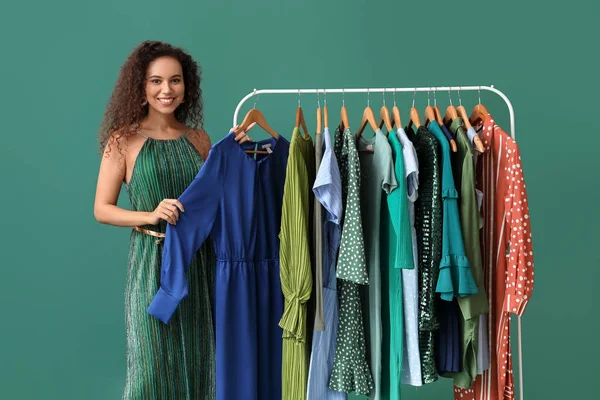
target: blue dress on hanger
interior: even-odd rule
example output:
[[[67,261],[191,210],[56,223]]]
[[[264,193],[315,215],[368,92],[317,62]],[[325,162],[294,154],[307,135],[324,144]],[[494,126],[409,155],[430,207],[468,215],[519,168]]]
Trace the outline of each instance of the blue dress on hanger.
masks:
[[[257,142],[238,143],[231,132],[212,147],[206,162],[190,185],[179,198],[184,208],[176,225],[168,224],[163,251],[159,290],[148,309],[150,314],[168,323],[180,302],[187,294],[187,272],[192,256],[210,234],[217,258],[215,278],[216,395],[218,400],[241,399],[248,400],[281,399],[281,361],[282,329],[278,326],[283,310],[283,297],[280,284],[279,241],[283,194],[289,147],[289,142],[281,136]],[[269,154],[247,154],[243,149],[266,150]]]

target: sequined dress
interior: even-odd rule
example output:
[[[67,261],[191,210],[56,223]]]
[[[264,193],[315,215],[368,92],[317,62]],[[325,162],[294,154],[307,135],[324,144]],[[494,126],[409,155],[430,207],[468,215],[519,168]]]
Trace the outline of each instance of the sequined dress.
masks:
[[[159,287],[162,246],[154,236],[132,230],[130,238],[125,294],[125,308],[127,343],[127,373],[123,400],[151,399],[156,400],[191,399],[211,400],[215,398],[215,351],[212,313],[213,279],[215,261],[211,243],[207,241],[196,254],[189,269],[189,294],[182,302],[168,325],[148,314],[147,309]],[[132,209],[136,211],[153,211],[164,198],[177,198],[192,181],[203,164],[203,159],[185,134],[178,138],[170,140],[146,139],[137,157],[130,182],[126,185]],[[162,221],[159,225],[147,225],[141,227],[152,231],[164,233],[166,229],[166,222]]]
[[[423,384],[431,383],[437,380],[438,376],[435,360],[435,332],[440,327],[437,297],[435,291],[439,274],[439,269],[442,253],[442,189],[441,182],[442,174],[441,167],[442,163],[441,146],[435,136],[424,127],[420,126],[415,135],[410,127],[405,130],[413,143],[418,156],[419,168],[419,196],[415,204],[415,227],[417,234],[418,245],[419,281],[419,345],[420,349]]]

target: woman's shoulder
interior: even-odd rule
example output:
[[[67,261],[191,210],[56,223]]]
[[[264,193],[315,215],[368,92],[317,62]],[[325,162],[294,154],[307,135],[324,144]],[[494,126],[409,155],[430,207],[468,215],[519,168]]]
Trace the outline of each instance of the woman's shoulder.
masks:
[[[130,129],[125,128],[121,128],[113,131],[109,134],[106,140],[105,145],[105,149],[108,153],[114,149],[118,150],[117,152],[123,155],[132,147],[136,147],[137,143],[143,141],[143,137],[135,134],[135,132]]]
[[[209,151],[211,147],[211,143],[209,135],[203,130],[199,129],[189,128],[188,132],[188,136],[193,144],[202,156],[205,161],[208,156]]]

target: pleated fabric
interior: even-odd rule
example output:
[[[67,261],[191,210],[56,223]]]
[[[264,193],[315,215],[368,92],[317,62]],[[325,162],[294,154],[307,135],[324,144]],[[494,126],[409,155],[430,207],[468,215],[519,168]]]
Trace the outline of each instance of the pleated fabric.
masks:
[[[212,305],[215,257],[210,241],[205,242],[194,257],[188,273],[189,285],[189,295],[185,298],[169,323],[165,324],[148,314],[147,309],[159,287],[160,270],[162,255],[162,243],[155,237],[132,230],[130,238],[128,265],[125,292],[125,307],[127,347],[127,372],[123,400],[155,399],[159,400],[186,399],[201,399],[206,400],[215,398],[215,344]],[[130,182],[126,185],[132,209],[136,211],[153,211],[164,198],[177,198],[192,181],[204,163],[201,156],[185,134],[176,139],[168,140],[146,139],[137,157]],[[142,228],[164,233],[167,223],[163,221],[157,225],[147,225]]]

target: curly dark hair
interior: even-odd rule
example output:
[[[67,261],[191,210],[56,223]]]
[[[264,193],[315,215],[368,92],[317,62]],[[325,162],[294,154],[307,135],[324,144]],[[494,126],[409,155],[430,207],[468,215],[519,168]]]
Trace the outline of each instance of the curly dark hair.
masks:
[[[202,71],[200,67],[187,52],[182,49],[160,41],[144,41],[135,48],[121,68],[120,73],[105,111],[99,134],[101,153],[105,148],[110,139],[114,138],[120,153],[121,149],[120,141],[124,138],[133,134],[141,121],[148,113],[148,104],[142,105],[145,100],[145,87],[146,75],[149,64],[157,58],[167,56],[177,59],[182,67],[185,92],[185,101],[175,111],[175,116],[178,121],[190,125],[195,129],[203,129],[203,107],[202,92],[200,85]]]

